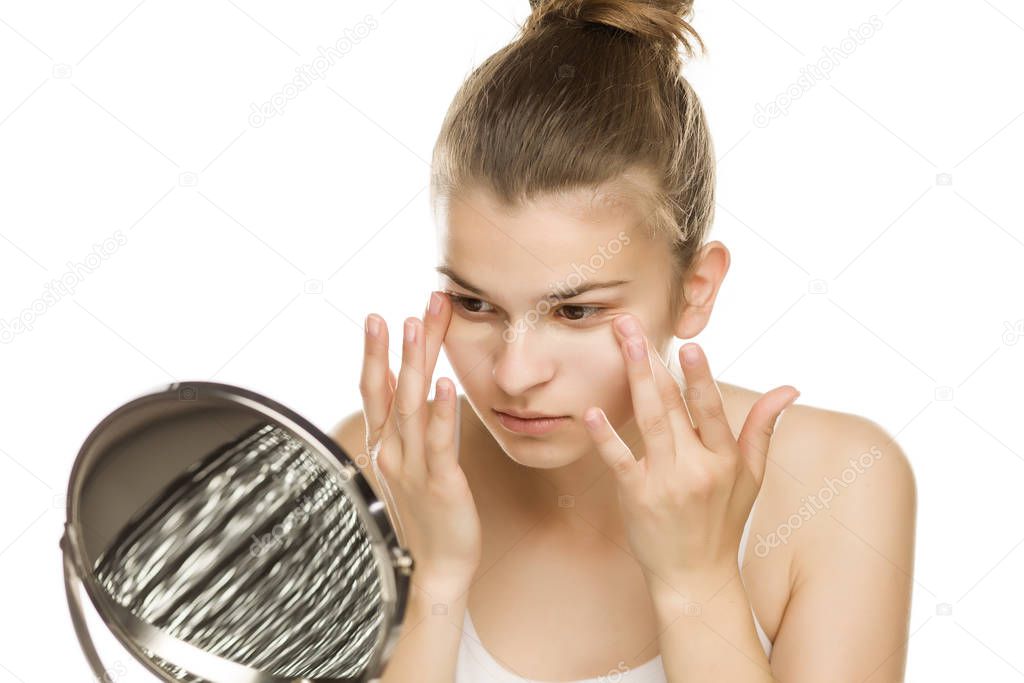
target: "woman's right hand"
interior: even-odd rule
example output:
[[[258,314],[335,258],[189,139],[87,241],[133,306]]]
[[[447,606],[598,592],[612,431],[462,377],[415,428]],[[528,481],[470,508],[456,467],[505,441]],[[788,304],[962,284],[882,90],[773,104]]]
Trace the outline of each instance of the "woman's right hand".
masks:
[[[436,361],[452,315],[451,302],[442,292],[433,292],[423,321],[407,317],[404,328],[402,364],[397,380],[389,365],[387,325],[383,319],[373,314],[368,316],[360,390],[363,399],[367,453],[371,453],[376,474],[383,479],[382,490],[393,499],[386,503],[399,533],[399,542],[410,551],[414,560],[414,581],[429,592],[432,586],[440,590],[468,588],[481,558],[481,528],[477,508],[464,473],[456,458],[456,388],[450,379],[439,378],[432,407],[426,401]],[[379,335],[370,334],[375,324]]]

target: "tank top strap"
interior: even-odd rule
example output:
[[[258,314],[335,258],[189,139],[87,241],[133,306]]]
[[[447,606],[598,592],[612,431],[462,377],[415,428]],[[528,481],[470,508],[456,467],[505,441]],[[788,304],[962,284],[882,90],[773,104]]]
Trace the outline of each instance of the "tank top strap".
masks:
[[[749,536],[752,518],[760,497],[758,496],[754,502],[744,525],[739,545],[737,558],[739,566],[742,572],[744,555]],[[752,606],[751,611],[757,635],[766,654],[770,655],[773,648],[773,644],[764,630]]]
[[[456,391],[455,404],[455,442],[456,458],[458,461],[460,455],[461,427],[461,399]]]
[[[742,565],[746,547],[748,541],[751,523],[759,498],[756,498],[744,525],[742,532],[738,550],[738,561],[741,567]]]

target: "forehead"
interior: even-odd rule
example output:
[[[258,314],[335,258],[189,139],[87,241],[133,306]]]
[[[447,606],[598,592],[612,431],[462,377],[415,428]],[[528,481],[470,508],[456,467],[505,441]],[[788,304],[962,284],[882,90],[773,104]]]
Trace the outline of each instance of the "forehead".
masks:
[[[639,267],[664,257],[665,250],[658,240],[651,239],[647,220],[649,213],[638,198],[622,192],[582,190],[544,196],[527,203],[513,206],[502,205],[487,189],[475,188],[450,199],[439,227],[441,264],[452,268],[460,275],[488,292],[503,292],[509,295],[540,295],[573,273],[584,272],[587,280],[635,279]]]

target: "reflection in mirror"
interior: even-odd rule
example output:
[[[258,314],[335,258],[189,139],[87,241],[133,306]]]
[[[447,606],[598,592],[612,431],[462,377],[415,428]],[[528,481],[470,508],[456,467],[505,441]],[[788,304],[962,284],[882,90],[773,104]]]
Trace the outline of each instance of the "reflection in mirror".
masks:
[[[209,455],[173,481],[126,525],[112,545],[97,560],[95,570],[100,583],[119,605],[149,624],[219,656],[282,677],[352,677],[365,666],[381,618],[380,591],[372,552],[351,502],[300,441],[267,423]]]
[[[399,544],[385,507],[348,457],[334,441],[296,413],[256,393],[224,384],[191,382],[137,398],[109,414],[89,435],[77,456],[68,487],[68,517],[62,542],[66,591],[75,629],[89,664],[100,680],[122,679],[128,664],[137,663],[162,680],[225,683],[364,683],[379,675],[398,639],[414,562]],[[108,636],[131,655],[129,662],[111,648]],[[96,647],[106,639],[105,653]]]

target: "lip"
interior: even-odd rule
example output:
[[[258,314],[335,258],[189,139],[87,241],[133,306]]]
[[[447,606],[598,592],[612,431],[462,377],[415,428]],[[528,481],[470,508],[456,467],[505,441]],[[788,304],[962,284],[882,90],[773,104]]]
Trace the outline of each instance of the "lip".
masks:
[[[494,410],[501,424],[510,431],[517,433],[536,435],[547,434],[567,424],[572,418],[568,416],[550,416],[531,418],[521,418],[498,410]]]
[[[528,411],[510,410],[494,409],[495,412],[502,413],[515,418],[526,420],[526,419],[545,418],[552,418],[565,417],[560,415],[547,414],[536,411]]]

